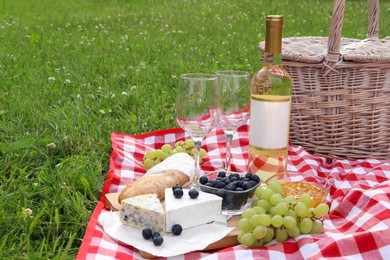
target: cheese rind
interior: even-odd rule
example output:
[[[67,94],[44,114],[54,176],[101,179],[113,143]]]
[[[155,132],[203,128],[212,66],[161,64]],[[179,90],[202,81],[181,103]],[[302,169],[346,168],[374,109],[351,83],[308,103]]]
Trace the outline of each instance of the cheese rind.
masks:
[[[156,194],[148,194],[144,195],[141,195],[122,200],[121,204],[120,215],[120,221],[125,225],[140,229],[150,228],[153,232],[158,232],[161,234],[165,234],[165,221],[166,217],[164,209],[161,204]]]
[[[179,199],[175,198],[173,194],[172,189],[165,189],[165,202],[166,224],[166,228],[167,232],[171,232],[172,226],[175,224],[180,224],[184,230],[193,227],[205,224],[221,219],[221,214],[222,198],[218,196],[200,191],[199,192],[199,196],[195,199],[191,199],[188,194],[189,189],[183,189],[184,195],[183,197]]]

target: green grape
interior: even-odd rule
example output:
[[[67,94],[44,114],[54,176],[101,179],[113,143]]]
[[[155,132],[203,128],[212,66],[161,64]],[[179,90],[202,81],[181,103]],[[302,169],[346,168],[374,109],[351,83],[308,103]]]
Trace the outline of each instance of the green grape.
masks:
[[[271,220],[272,220],[270,216],[267,214],[260,214],[258,220],[258,221],[260,225],[267,226],[271,225]]]
[[[290,209],[289,209],[285,215],[286,216],[290,216],[294,218],[295,219],[297,219],[297,214],[294,210]]]
[[[311,232],[313,224],[313,221],[309,218],[305,218],[301,219],[301,220],[299,224],[299,227],[302,234],[309,234]]]
[[[253,228],[251,225],[250,220],[246,218],[243,218],[239,220],[237,224],[240,229],[244,232],[250,232],[254,229]]]
[[[143,167],[146,169],[149,169],[153,167],[154,165],[154,161],[152,159],[148,158],[146,159],[145,159],[143,163]]]
[[[203,160],[202,157],[199,157],[199,164],[202,164]]]
[[[290,216],[284,216],[283,219],[283,225],[287,228],[292,228],[297,226],[297,222],[296,219]]]
[[[268,187],[274,191],[274,192],[279,194],[284,195],[283,189],[281,185],[278,181],[273,181],[269,183]]]
[[[257,214],[253,215],[250,219],[250,223],[252,227],[257,227],[259,224],[259,214]]]
[[[296,203],[296,200],[294,196],[293,195],[289,195],[285,197],[285,200],[286,202],[291,204]]]
[[[170,156],[170,154],[168,153],[163,152],[162,156],[162,160],[164,160]]]
[[[310,213],[306,205],[301,202],[299,202],[295,205],[294,210],[296,212],[297,216],[302,217],[306,217],[310,215]]]
[[[169,144],[165,144],[161,147],[161,151],[165,153],[170,154],[171,150],[172,152],[172,148]]]
[[[277,205],[282,198],[282,195],[278,193],[276,193],[272,195],[269,200],[272,206],[273,204],[273,206]]]
[[[261,198],[262,190],[264,190],[260,187],[258,187],[257,189],[256,187],[255,193],[256,197],[260,200]]]
[[[155,165],[161,162],[162,160],[158,158],[157,157],[154,161],[154,165]]]
[[[310,195],[306,193],[302,195],[301,194],[300,201],[301,202],[307,206],[307,208],[311,208],[310,207],[312,203],[312,200]]]
[[[186,152],[186,151],[183,147],[179,146],[176,146],[174,150],[178,153],[182,152]]]
[[[256,199],[251,202],[251,207],[256,207],[258,202],[258,199]]]
[[[257,214],[265,214],[266,212],[266,210],[260,206],[256,206],[251,208],[255,210]]]
[[[160,150],[155,150],[155,153],[156,159],[160,159],[162,162],[164,155],[164,153]]]
[[[245,218],[250,219],[254,214],[255,216],[256,212],[255,210],[251,208],[248,208],[244,210],[242,214],[242,217]]]
[[[300,235],[301,234],[300,231],[299,227],[297,225],[291,228],[286,228],[286,233],[287,231],[288,236],[292,237],[296,237]]]
[[[312,228],[310,233],[313,234],[319,234],[323,233],[324,230],[323,223],[319,221],[313,221],[313,223]]]
[[[201,148],[200,149],[199,153],[200,157],[202,157],[206,156],[207,153],[205,149]]]
[[[327,213],[328,215],[329,210],[329,206],[325,203],[321,203],[317,205],[314,210],[314,216],[317,217],[324,217]]]
[[[282,228],[277,228],[279,229],[276,229],[275,235],[276,241],[281,242],[287,241],[288,237],[286,229]]]
[[[150,150],[146,152],[145,157],[146,158],[150,159],[152,160],[156,158],[156,155],[154,150]]]
[[[253,237],[256,239],[262,239],[266,236],[268,228],[265,226],[260,225],[256,227],[252,232]]]
[[[253,236],[252,233],[246,233],[242,235],[241,240],[241,244],[248,247],[252,247],[255,244],[256,240]]]
[[[266,210],[266,211],[270,211],[269,210],[271,207],[271,205],[269,201],[267,200],[261,199],[257,202],[257,206],[259,206]],[[263,189],[261,188],[256,188],[259,189]]]
[[[241,230],[237,236],[237,239],[240,244],[241,244],[241,239],[244,234],[246,234],[246,232],[242,231]]]
[[[189,153],[192,157],[193,156],[195,155],[195,151],[194,148],[192,148]]]
[[[282,226],[283,224],[283,217],[279,215],[274,215],[271,220],[272,227],[273,226],[277,228]]]
[[[280,202],[282,203],[278,203],[274,208],[276,210],[274,210],[276,215],[285,215],[289,209],[286,203],[284,202]]]
[[[275,194],[275,192],[269,188],[265,188],[265,190],[264,188],[261,195],[261,199],[269,201],[271,196],[274,194]]]
[[[175,143],[175,147],[182,147],[184,145],[184,141],[178,141]]]
[[[275,233],[273,228],[269,227],[267,230],[267,233],[263,240],[264,245],[265,244],[273,240],[274,238]]]
[[[185,146],[188,148],[193,148],[194,146],[194,141],[192,139],[189,139],[185,140]]]

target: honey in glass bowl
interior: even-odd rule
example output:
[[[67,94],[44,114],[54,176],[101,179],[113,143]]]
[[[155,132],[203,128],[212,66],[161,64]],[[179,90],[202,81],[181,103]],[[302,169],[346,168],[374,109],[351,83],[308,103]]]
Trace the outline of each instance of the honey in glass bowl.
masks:
[[[277,174],[273,176],[265,181],[265,185],[267,185],[273,181],[277,181],[281,184],[285,196],[292,195],[296,198],[297,202],[300,198],[300,196],[306,193],[310,195],[312,199],[311,207],[314,207],[323,202],[324,202],[329,192],[332,182],[327,179],[322,179],[318,177],[313,174],[305,174],[297,172],[287,172],[286,174],[282,173]]]

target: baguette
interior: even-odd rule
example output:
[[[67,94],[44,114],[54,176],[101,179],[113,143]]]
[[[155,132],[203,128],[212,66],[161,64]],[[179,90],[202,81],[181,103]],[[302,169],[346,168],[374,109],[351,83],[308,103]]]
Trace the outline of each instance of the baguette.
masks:
[[[150,194],[155,193],[160,200],[164,198],[164,194],[165,188],[170,188],[177,184],[181,186],[190,181],[190,179],[188,175],[183,172],[179,170],[165,170],[155,173],[149,174],[127,185],[120,193],[118,198],[118,202],[121,203],[122,200],[139,195]]]

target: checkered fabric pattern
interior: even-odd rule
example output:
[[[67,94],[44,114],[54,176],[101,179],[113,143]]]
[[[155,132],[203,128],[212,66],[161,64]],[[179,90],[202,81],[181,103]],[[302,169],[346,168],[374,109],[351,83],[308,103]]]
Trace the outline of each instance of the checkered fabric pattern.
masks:
[[[326,201],[330,206],[330,212],[325,221],[325,230],[323,234],[315,235],[302,235],[296,238],[291,238],[282,243],[274,242],[260,248],[248,249],[241,246],[232,247],[210,252],[192,252],[174,259],[257,259],[261,258],[282,259],[319,259],[324,258],[351,259],[384,259],[390,257],[390,160],[382,160],[368,159],[355,161],[328,159],[315,156],[305,151],[302,147],[290,144],[289,149],[289,170],[298,172],[315,174],[320,177],[333,179],[333,183]],[[135,248],[115,241],[108,237],[97,223],[98,216],[105,211],[104,204],[104,195],[108,192],[118,192],[128,183],[141,177],[146,172],[142,167],[143,156],[148,149],[157,149],[166,143],[173,145],[176,141],[190,138],[180,129],[175,128],[138,135],[129,135],[113,133],[111,138],[113,151],[111,155],[110,168],[100,201],[93,212],[78,254],[77,259],[143,259]],[[213,130],[203,141],[202,146],[207,152],[207,156],[203,158],[202,170],[209,171],[222,168],[225,156],[225,136],[221,130]],[[248,129],[246,125],[240,128],[235,135],[232,146],[232,171],[243,171],[247,170],[248,144]]]

